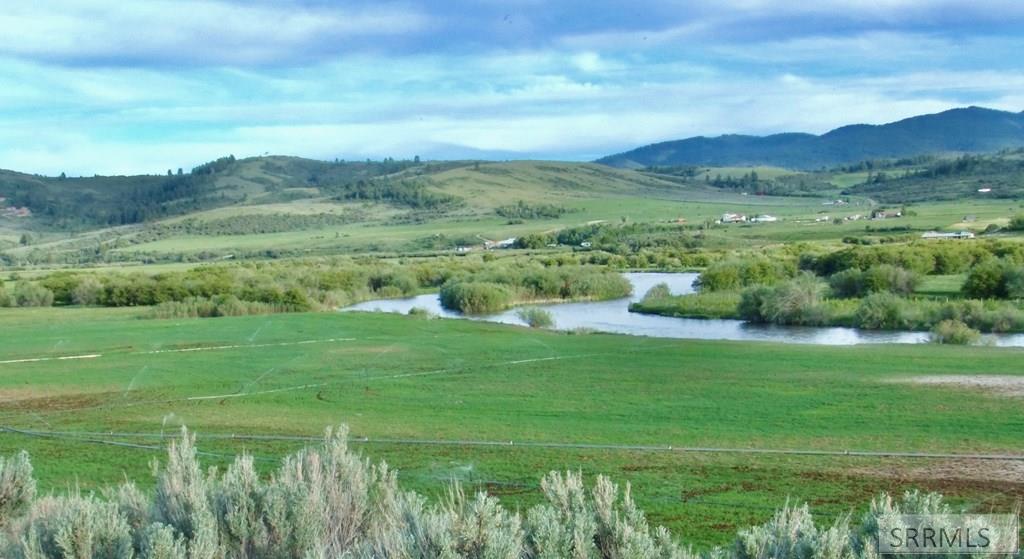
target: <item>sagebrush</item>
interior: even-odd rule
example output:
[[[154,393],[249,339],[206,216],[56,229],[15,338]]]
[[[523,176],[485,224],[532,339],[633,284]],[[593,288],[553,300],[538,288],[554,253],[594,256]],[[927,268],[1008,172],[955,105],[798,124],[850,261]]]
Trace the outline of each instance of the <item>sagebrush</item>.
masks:
[[[540,481],[545,502],[524,512],[509,510],[487,493],[467,494],[456,484],[436,504],[398,487],[397,474],[385,464],[374,464],[348,449],[346,428],[328,430],[323,445],[288,456],[268,479],[258,474],[252,456],[240,455],[223,472],[201,468],[193,435],[183,430],[182,437],[170,444],[166,464],[154,464],[156,489],[148,495],[129,482],[92,496],[73,490],[64,495],[37,498],[31,463],[25,453],[0,461],[0,551],[5,559],[334,559],[338,558],[559,559],[876,559],[873,540],[880,518],[886,515],[951,512],[937,494],[907,493],[899,503],[884,494],[873,502],[858,524],[848,516],[826,526],[817,524],[807,506],[786,506],[764,525],[739,531],[732,546],[697,553],[675,540],[665,528],[652,527],[634,501],[628,484],[622,489],[602,475],[588,489],[581,474],[551,472]]]

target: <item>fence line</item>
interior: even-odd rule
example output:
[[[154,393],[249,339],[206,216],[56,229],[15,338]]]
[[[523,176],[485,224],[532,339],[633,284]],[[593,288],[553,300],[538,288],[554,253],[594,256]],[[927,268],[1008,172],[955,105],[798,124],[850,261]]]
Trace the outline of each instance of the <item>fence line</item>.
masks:
[[[93,438],[98,434],[66,432],[36,431],[25,430],[2,426],[0,431],[29,437],[71,441],[75,442],[141,450],[160,452],[166,451],[166,447],[159,445],[150,445]],[[197,449],[197,455],[225,458],[236,458],[235,454],[202,451]],[[253,455],[254,460],[279,462],[280,459]]]
[[[352,444],[483,447],[488,448],[525,448],[593,450],[713,454],[804,456],[925,459],[953,459],[999,461],[1024,461],[1024,455],[967,453],[894,451],[837,450],[819,449],[788,449],[654,445],[524,441],[500,441],[457,439],[378,438],[353,436],[348,440]],[[32,436],[74,437],[154,438],[160,440],[178,438],[178,434],[166,433],[98,432],[80,431],[44,431],[19,429],[7,426],[0,426],[0,432],[4,432]],[[323,437],[302,435],[242,434],[196,434],[196,439],[217,440],[311,442],[323,441]]]
[[[162,446],[122,442],[92,438],[95,435],[122,437],[134,436],[156,438],[171,438],[177,435],[150,433],[101,433],[79,432],[46,432],[22,430],[0,425],[0,431],[29,437],[65,440],[73,442],[117,447],[155,452],[162,452],[166,448]],[[680,498],[684,505],[706,506],[745,510],[769,514],[780,509],[771,505],[760,505],[748,503],[733,503],[706,499],[702,497],[692,498]],[[474,479],[460,480],[464,486],[475,486],[481,491],[489,486],[512,487],[533,491],[540,491],[541,485],[535,482],[527,483],[487,479]],[[197,434],[197,438],[215,439],[219,438],[273,440],[316,441],[322,438],[307,436],[257,436],[207,435],[202,437]],[[232,459],[238,455],[232,454],[197,450],[196,455]],[[813,511],[816,517],[833,519],[847,513],[831,512],[819,509]],[[281,462],[278,458],[250,454],[254,460],[266,462]],[[367,442],[367,439],[353,438],[351,442]],[[88,436],[83,438],[76,435]]]

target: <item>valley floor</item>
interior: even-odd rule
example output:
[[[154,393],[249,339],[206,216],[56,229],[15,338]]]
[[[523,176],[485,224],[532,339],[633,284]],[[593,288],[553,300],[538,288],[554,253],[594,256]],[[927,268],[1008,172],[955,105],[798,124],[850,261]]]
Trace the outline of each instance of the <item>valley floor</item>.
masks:
[[[857,510],[877,492],[918,488],[938,491],[976,511],[1007,510],[1024,495],[1023,461],[845,454],[849,451],[954,454],[1017,454],[1024,423],[1018,391],[1020,349],[914,346],[819,347],[729,342],[705,342],[595,334],[570,334],[467,321],[356,313],[317,313],[186,320],[141,320],[139,309],[48,309],[0,309],[5,334],[0,340],[0,455],[28,449],[43,487],[59,490],[76,485],[90,491],[127,477],[150,485],[149,461],[162,455],[162,436],[173,436],[183,424],[199,433],[204,463],[224,465],[235,452],[249,451],[268,472],[281,456],[304,445],[330,425],[348,423],[361,453],[397,467],[403,486],[437,496],[452,480],[489,491],[515,506],[539,501],[538,478],[549,470],[576,470],[631,483],[639,505],[658,523],[700,548],[729,541],[737,528],[763,522],[788,501],[807,502],[826,518]],[[678,451],[684,447],[835,452],[824,455]]]

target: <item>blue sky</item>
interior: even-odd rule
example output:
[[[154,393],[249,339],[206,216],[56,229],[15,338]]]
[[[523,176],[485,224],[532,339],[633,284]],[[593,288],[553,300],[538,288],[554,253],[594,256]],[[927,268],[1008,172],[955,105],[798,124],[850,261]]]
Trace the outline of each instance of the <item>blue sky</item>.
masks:
[[[764,0],[672,0],[641,2],[506,0],[391,2],[180,0],[42,0],[4,6],[0,21],[0,167],[54,175],[156,173],[227,155],[288,154],[319,158],[534,158],[587,160],[654,141],[725,133],[822,132],[850,122],[879,123],[971,104],[1016,111],[1024,110],[1024,1],[827,0],[784,2]]]

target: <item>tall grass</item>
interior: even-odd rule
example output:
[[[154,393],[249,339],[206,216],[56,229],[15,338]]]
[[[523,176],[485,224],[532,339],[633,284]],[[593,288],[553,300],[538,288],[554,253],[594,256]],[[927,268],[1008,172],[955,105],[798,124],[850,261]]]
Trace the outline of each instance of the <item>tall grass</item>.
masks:
[[[243,301],[231,295],[208,298],[200,297],[189,298],[183,301],[171,301],[158,304],[153,307],[149,315],[153,318],[165,319],[174,318],[204,318],[271,314],[289,312],[301,312],[310,310],[311,306],[308,302],[304,304],[275,304],[251,301]]]
[[[715,291],[713,292],[701,292],[679,296],[665,296],[645,297],[642,301],[631,304],[629,308],[631,312],[655,314],[684,318],[699,318],[706,319],[729,318],[739,318],[738,307],[740,300],[740,293],[736,291]]]
[[[551,472],[540,481],[544,502],[525,511],[509,510],[487,493],[468,494],[457,484],[436,504],[399,487],[396,472],[384,464],[373,464],[348,449],[346,428],[328,431],[321,447],[304,449],[286,458],[268,479],[257,474],[252,456],[240,455],[224,471],[204,470],[198,460],[194,437],[186,432],[169,446],[166,463],[153,465],[158,480],[153,494],[145,494],[128,482],[95,496],[75,491],[36,499],[31,466],[25,454],[0,462],[0,556],[12,559],[286,559],[384,558],[421,559],[876,559],[873,542],[881,518],[895,514],[950,513],[950,509],[936,494],[906,493],[900,502],[884,495],[874,500],[858,524],[845,516],[832,524],[818,525],[807,506],[786,506],[764,525],[740,530],[731,546],[698,554],[678,543],[665,528],[652,527],[631,496],[630,485],[620,486],[600,475],[589,488],[581,474]]]

